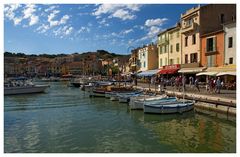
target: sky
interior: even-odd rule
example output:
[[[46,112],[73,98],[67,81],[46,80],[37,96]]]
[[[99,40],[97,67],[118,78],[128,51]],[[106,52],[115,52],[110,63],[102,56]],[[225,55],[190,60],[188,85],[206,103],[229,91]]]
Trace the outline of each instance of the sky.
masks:
[[[158,33],[168,28],[175,26],[179,21],[181,14],[195,6],[198,4],[113,4],[4,4],[4,51],[15,52],[29,54],[40,54],[44,53],[51,54],[58,54],[62,53],[69,54],[100,50],[106,50],[113,53],[124,54],[129,54],[132,49],[148,44],[152,42],[156,42]]]

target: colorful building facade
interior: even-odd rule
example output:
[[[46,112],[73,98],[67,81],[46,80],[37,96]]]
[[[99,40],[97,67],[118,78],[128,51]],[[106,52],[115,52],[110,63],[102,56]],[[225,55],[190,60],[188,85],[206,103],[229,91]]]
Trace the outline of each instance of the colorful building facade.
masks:
[[[153,44],[148,44],[150,45],[144,46],[143,47],[138,49],[138,56],[140,67],[139,65],[140,69],[138,70],[143,71],[155,69],[159,68],[158,67],[158,60],[157,62],[158,55],[157,50],[157,46]]]

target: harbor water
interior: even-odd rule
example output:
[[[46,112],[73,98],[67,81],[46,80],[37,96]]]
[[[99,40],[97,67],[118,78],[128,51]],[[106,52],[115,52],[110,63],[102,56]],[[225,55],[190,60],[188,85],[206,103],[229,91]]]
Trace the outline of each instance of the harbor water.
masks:
[[[97,153],[111,152],[118,153],[137,153],[146,152],[165,153],[167,152],[174,153],[178,152],[183,153],[212,152],[236,153],[236,121],[221,118],[193,111],[181,114],[160,115],[156,114],[144,114],[143,111],[131,111],[126,104],[122,103],[114,102],[104,98],[89,98],[88,94],[79,88],[67,87],[67,83],[61,82],[52,82],[49,89],[47,89],[45,93],[25,95],[4,96],[4,152],[9,153],[17,152],[21,153],[32,152],[40,153],[44,152],[51,153],[58,153],[62,152],[67,153],[73,152],[82,153],[86,153],[90,152]]]

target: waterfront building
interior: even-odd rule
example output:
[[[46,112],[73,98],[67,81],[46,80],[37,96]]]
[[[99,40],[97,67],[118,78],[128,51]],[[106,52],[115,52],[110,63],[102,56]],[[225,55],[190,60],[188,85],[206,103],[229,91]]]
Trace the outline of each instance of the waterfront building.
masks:
[[[209,33],[201,36],[201,64],[202,66],[211,67],[223,66],[224,62],[224,34],[223,30],[220,30],[220,31]]]
[[[65,68],[68,68],[66,72],[65,70],[65,74],[69,74],[68,73],[75,75],[82,75],[84,70],[83,68],[84,68],[83,62],[79,61],[77,61],[75,62],[67,63],[65,66]]]
[[[224,45],[224,35],[223,24],[235,21],[236,13],[236,5],[232,4],[213,4],[209,5],[201,6],[200,11],[200,26],[201,56],[201,60],[200,62],[202,66],[213,67],[219,66],[223,66],[225,63],[224,53],[225,49]],[[230,36],[229,41],[229,45],[231,48],[232,44],[232,39]],[[230,57],[230,61],[232,64],[233,57]]]
[[[234,19],[233,18],[233,22],[228,23],[224,24],[224,27],[223,27],[225,35],[224,34],[224,38],[225,44],[224,42],[225,47],[224,52],[224,64],[236,64],[236,23]]]
[[[182,62],[183,64],[194,63],[200,63],[200,6],[198,6],[186,11],[185,13],[181,14],[181,29],[182,57]]]
[[[158,67],[158,61],[157,46],[153,44],[148,44],[150,45],[143,46],[143,47],[138,49],[138,56],[140,67],[140,69],[138,70],[143,71],[157,69]]]
[[[181,38],[180,29],[180,25],[178,24],[177,26],[172,28],[172,29],[168,31],[169,38],[169,42],[168,46],[169,44],[168,61],[168,65],[180,64],[182,63],[181,54],[182,56],[181,45]]]
[[[130,71],[134,73],[135,71],[136,73],[139,69],[139,65],[138,54],[138,48],[131,51],[131,56],[129,60]]]
[[[169,65],[169,31],[174,28],[170,28],[164,31],[159,33],[158,36],[157,46],[158,48],[158,68],[161,68],[166,65]]]

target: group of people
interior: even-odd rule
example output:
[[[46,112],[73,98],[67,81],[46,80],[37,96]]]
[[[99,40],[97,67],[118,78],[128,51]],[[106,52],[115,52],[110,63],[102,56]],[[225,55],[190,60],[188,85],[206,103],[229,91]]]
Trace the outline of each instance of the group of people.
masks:
[[[155,76],[156,77],[151,77],[149,81],[151,82],[151,84],[159,85],[159,87],[161,91],[167,87],[165,86],[170,86],[175,87],[176,90],[181,91],[186,91],[186,86],[187,82],[190,88],[190,89],[194,89],[200,92],[199,81],[199,79],[200,78],[191,76],[187,78],[186,76],[182,75],[174,77],[174,76],[169,79],[167,79],[163,77]],[[216,78],[209,78],[206,83],[206,91],[210,93],[220,93],[221,88],[224,86],[223,80],[222,82],[219,76]]]
[[[219,76],[217,79],[213,78],[209,78],[207,79],[206,90],[211,93],[215,93],[213,92],[217,93],[220,93],[221,87],[225,86],[224,85],[224,84],[223,80],[222,82]]]

